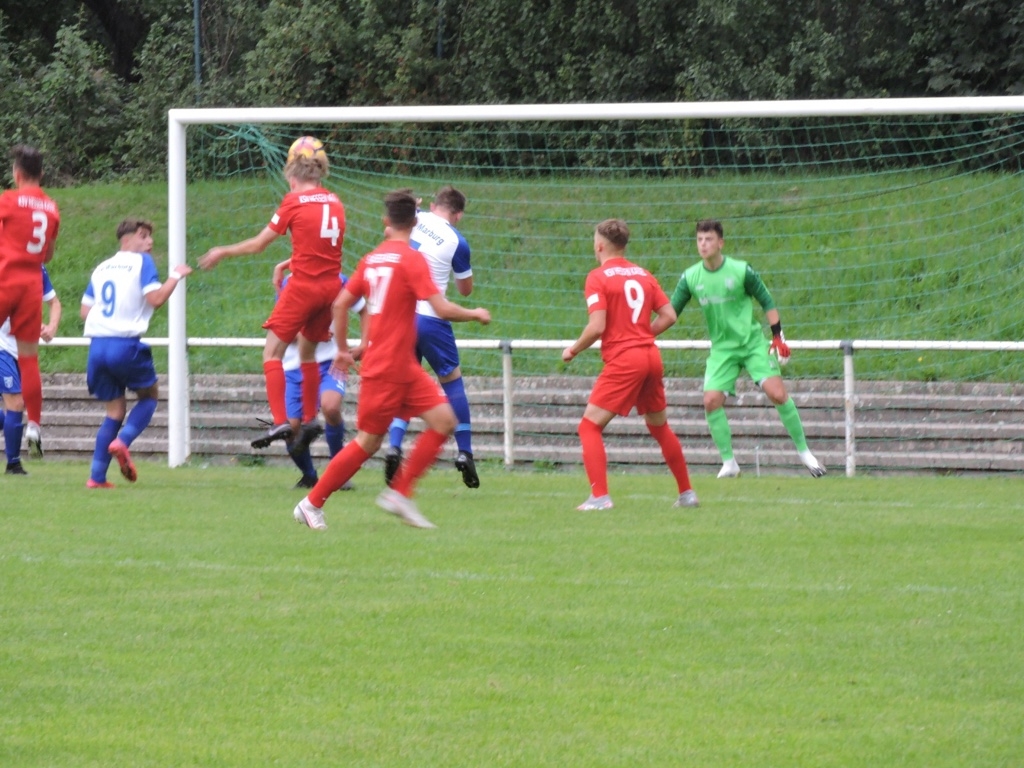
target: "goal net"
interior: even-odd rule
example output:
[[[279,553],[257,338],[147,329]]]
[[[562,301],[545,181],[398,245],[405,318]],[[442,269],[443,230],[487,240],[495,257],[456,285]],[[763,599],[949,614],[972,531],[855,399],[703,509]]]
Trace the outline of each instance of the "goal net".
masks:
[[[460,229],[472,247],[475,289],[467,304],[488,306],[495,320],[488,328],[470,324],[457,327],[459,341],[513,340],[516,374],[550,375],[566,371],[557,349],[527,342],[572,340],[587,320],[581,284],[594,263],[593,225],[608,217],[624,218],[631,228],[629,256],[655,273],[669,294],[684,268],[697,261],[693,224],[701,218],[723,221],[727,255],[745,259],[761,274],[779,306],[788,337],[798,351],[786,379],[840,380],[844,372],[839,340],[912,342],[857,354],[857,380],[1008,384],[1024,379],[1024,355],[999,345],[970,352],[914,342],[1013,342],[1024,338],[1024,261],[1021,159],[1024,142],[1024,98],[817,101],[813,102],[298,109],[172,110],[169,117],[169,263],[194,262],[208,247],[253,236],[267,223],[286,188],[281,172],[288,145],[299,135],[313,134],[325,142],[332,168],[327,184],[346,204],[345,272],[381,239],[382,196],[391,189],[409,187],[428,204],[437,188],[452,183],[469,198]],[[286,237],[259,256],[231,259],[193,279],[172,298],[170,325],[172,379],[194,372],[258,372],[261,325],[273,307],[272,266],[289,255]],[[700,309],[691,305],[664,338],[667,376],[700,378],[705,350],[671,348],[674,342],[707,338]],[[172,397],[171,465],[188,456],[188,405],[180,389]],[[463,373],[469,376],[501,376],[503,355],[496,345],[463,353]],[[600,365],[596,353],[573,362],[572,373],[593,375]]]

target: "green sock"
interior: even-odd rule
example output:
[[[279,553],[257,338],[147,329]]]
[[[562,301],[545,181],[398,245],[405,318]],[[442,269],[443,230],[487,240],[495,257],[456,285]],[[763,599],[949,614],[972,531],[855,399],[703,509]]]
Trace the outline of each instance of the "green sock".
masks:
[[[718,449],[723,461],[727,461],[733,458],[733,450],[731,440],[731,432],[725,412],[723,408],[719,408],[713,411],[706,412],[706,418],[713,441]]]
[[[787,431],[791,437],[798,451],[802,452],[808,450],[806,439],[801,419],[797,408],[792,398],[789,398],[784,404],[776,406],[782,422]]]

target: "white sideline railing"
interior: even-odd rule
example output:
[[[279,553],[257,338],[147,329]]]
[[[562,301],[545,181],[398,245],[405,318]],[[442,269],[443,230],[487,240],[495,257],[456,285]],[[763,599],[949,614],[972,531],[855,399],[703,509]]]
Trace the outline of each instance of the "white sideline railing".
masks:
[[[854,352],[864,350],[915,351],[975,351],[1024,352],[1024,342],[917,340],[821,340],[817,341],[788,341],[792,349],[835,350],[843,353],[846,476],[853,477],[856,471],[856,398]],[[497,350],[502,352],[503,449],[505,466],[512,467],[515,463],[513,408],[513,350],[562,350],[576,340],[489,339],[485,340],[457,340],[459,350]],[[183,364],[168,367],[168,463],[170,467],[181,466],[191,454],[190,405],[186,354]],[[187,347],[214,347],[261,348],[266,344],[263,338],[191,337],[186,340]],[[703,340],[658,340],[658,348],[673,350],[708,350],[711,342]],[[87,346],[88,338],[59,337],[44,346]],[[167,337],[148,337],[143,340],[152,346],[174,348]],[[349,343],[353,346],[359,342],[353,338]],[[600,349],[600,341],[593,348]]]

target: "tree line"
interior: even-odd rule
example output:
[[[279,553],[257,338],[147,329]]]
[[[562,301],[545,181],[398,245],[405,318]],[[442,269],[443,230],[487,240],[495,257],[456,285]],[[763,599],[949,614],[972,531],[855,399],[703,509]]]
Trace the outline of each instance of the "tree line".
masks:
[[[156,178],[165,172],[167,109],[194,106],[310,106],[752,100],[1020,94],[1024,91],[1024,5],[1008,0],[487,0],[52,0],[5,0],[0,6],[0,132],[6,143],[31,142],[46,152],[49,184],[70,184],[118,177]],[[193,18],[199,12],[198,73]]]

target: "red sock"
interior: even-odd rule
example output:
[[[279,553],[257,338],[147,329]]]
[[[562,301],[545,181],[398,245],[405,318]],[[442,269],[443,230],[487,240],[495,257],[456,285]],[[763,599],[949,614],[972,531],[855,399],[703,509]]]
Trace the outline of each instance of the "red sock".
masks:
[[[581,441],[584,466],[591,488],[591,494],[595,497],[608,495],[607,472],[607,458],[602,433],[602,428],[588,419],[582,418],[577,431]]]
[[[317,507],[322,507],[331,494],[336,491],[355,474],[369,457],[356,440],[351,440],[343,449],[332,458],[317,483],[308,495],[309,501]]]
[[[402,464],[391,485],[392,489],[407,497],[411,497],[416,483],[436,461],[448,436],[431,429],[426,429],[420,435],[415,442],[410,453]]]
[[[265,377],[267,397],[274,424],[278,425],[288,421],[286,408],[285,389],[286,385],[285,376],[281,360],[273,359],[263,363]]]
[[[648,429],[658,442],[663,456],[677,482],[679,494],[691,489],[687,465],[680,441],[667,423],[657,427],[647,424]]]
[[[304,362],[299,365],[302,377],[302,407],[303,411],[302,420],[304,424],[315,420],[319,405],[320,367],[317,362]]]
[[[22,392],[27,420],[37,424],[41,423],[42,393],[41,377],[38,356],[21,356],[18,361],[22,383]]]

